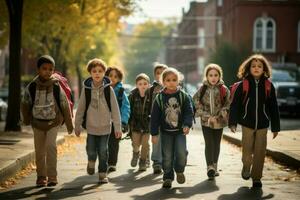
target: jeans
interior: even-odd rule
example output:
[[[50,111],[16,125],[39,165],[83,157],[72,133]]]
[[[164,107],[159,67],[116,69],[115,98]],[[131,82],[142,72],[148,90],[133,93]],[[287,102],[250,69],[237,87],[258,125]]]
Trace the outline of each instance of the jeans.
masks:
[[[219,154],[220,152],[220,144],[222,136],[223,129],[214,129],[204,126],[202,126],[202,129],[205,142],[205,154],[207,166],[213,165],[214,163],[218,163]]]
[[[186,138],[186,136],[182,134],[167,134],[161,133],[161,137],[162,157],[162,167],[164,172],[163,179],[164,180],[169,179],[174,180],[174,171],[177,173],[182,173],[184,172],[187,160]]]
[[[98,172],[100,173],[105,173],[107,172],[108,160],[108,140],[110,135],[103,135],[99,136],[97,135],[87,134],[87,138],[86,149],[89,161],[96,161],[98,155],[99,163],[98,168]]]
[[[153,167],[156,166],[161,166],[162,164],[162,156],[161,141],[161,137],[160,135],[162,134],[159,134],[158,136],[159,140],[158,138],[158,143],[156,144],[152,144],[152,148],[151,159],[153,162]]]
[[[109,135],[108,148],[109,153],[108,156],[108,165],[116,166],[118,158],[119,148],[119,146],[120,138],[117,139],[115,136],[114,131],[114,126],[112,126],[112,130],[110,136]]]

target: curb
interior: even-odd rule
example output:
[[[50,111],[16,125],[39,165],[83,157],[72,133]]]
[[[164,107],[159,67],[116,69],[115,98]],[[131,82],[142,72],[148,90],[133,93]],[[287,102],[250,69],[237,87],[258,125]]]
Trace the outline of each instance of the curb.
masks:
[[[0,183],[3,182],[9,178],[13,176],[19,171],[26,167],[29,163],[31,163],[35,161],[35,152],[33,149],[32,151],[20,156],[19,158],[13,161],[6,166],[1,169],[0,170]],[[66,141],[65,140],[64,136],[58,136],[56,141],[57,145],[61,145],[62,144]]]
[[[276,161],[286,164],[286,165],[294,167],[298,169],[300,168],[300,160],[296,158],[288,153],[280,151],[267,147],[266,151],[266,155],[271,157]],[[223,137],[225,140],[238,146],[241,147],[241,140],[230,136],[226,134],[223,133]]]

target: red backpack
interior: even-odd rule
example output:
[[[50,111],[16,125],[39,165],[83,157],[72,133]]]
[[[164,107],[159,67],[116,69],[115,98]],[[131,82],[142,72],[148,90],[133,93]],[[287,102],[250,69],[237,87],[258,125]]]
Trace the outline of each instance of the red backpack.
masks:
[[[55,71],[53,75],[53,76],[59,80],[59,84],[65,93],[67,98],[68,103],[71,115],[73,118],[73,112],[74,102],[72,92],[70,86],[68,85],[68,81],[66,77],[65,77],[59,72]]]
[[[231,88],[230,91],[230,97],[231,101],[232,101],[236,90],[240,83],[241,84],[242,82],[243,90],[243,104],[245,103],[248,95],[249,89],[249,80],[247,79],[242,79],[244,80],[235,83],[229,88]],[[265,95],[268,99],[270,97],[271,87],[271,83],[269,79],[266,79],[265,82]]]

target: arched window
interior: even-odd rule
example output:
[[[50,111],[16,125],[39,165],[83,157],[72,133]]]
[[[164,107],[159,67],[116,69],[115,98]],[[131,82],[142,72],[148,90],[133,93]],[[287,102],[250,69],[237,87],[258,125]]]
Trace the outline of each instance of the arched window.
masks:
[[[254,24],[254,31],[253,36],[254,34],[253,43],[253,51],[270,52],[275,52],[275,48],[276,42],[275,44],[276,38],[276,26],[275,21],[271,18],[263,17],[259,17],[261,18],[257,18]]]

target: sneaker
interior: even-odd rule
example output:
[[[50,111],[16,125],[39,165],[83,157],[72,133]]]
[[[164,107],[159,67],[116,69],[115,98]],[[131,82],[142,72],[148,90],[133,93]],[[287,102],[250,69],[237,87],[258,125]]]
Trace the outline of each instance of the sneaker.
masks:
[[[162,169],[160,165],[154,165],[153,168],[153,173],[156,174],[161,174],[162,173]]]
[[[47,186],[49,187],[56,186],[58,183],[56,175],[55,177],[48,177],[48,182]]]
[[[131,161],[131,165],[132,167],[136,167],[137,165],[137,164],[139,157],[139,152],[133,152],[132,160]]]
[[[213,165],[215,169],[215,177],[218,176],[219,176],[218,168],[217,163],[214,163]]]
[[[87,168],[87,172],[89,175],[93,175],[95,172],[95,161],[88,161]]]
[[[43,187],[47,186],[47,177],[43,176],[38,176],[36,182],[36,186],[39,187]]]
[[[248,170],[244,165],[242,169],[241,175],[244,180],[248,180],[250,178],[251,174],[250,175],[250,170]]]
[[[108,172],[112,172],[116,171],[116,166],[112,165],[109,165],[108,168]]]
[[[140,159],[139,162],[139,171],[146,171],[147,167],[146,160],[144,160]]]
[[[172,186],[172,180],[171,179],[167,179],[163,181],[163,183],[162,187],[165,188],[171,188]]]
[[[253,180],[253,184],[252,187],[255,188],[262,188],[262,184],[261,180]]]
[[[182,173],[176,173],[177,177],[177,181],[180,185],[181,184],[185,183],[185,175]]]
[[[209,179],[210,180],[214,179],[215,175],[215,167],[214,169],[213,165],[209,165],[211,166],[208,166],[207,171],[207,175]]]
[[[104,184],[108,183],[108,181],[107,174],[105,173],[99,173],[99,184]]]

